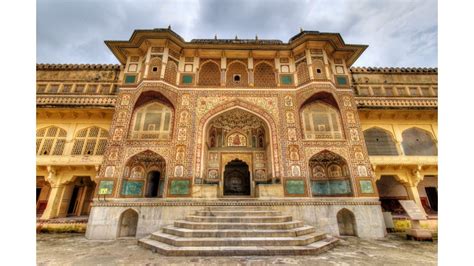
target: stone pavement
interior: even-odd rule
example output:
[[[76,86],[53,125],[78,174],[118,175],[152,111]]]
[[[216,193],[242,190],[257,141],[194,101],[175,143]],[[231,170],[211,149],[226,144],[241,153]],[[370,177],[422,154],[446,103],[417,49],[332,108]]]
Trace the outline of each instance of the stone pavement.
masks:
[[[327,252],[317,256],[252,256],[244,257],[240,256],[230,257],[165,257],[138,246],[136,239],[125,239],[114,241],[106,241],[88,240],[81,234],[38,234],[37,239],[37,265],[94,265],[98,264],[105,265],[127,264],[140,265],[220,265],[270,265],[274,264],[287,265],[437,265],[437,242],[420,242],[404,240],[403,235],[390,234],[387,238],[379,240],[364,240],[353,237],[343,238],[338,246]]]

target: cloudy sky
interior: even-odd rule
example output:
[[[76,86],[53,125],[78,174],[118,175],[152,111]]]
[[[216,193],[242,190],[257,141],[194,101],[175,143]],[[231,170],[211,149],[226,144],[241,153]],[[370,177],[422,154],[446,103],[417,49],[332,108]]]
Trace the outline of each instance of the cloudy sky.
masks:
[[[255,34],[261,39],[279,39],[286,42],[302,28],[306,30],[317,30],[321,32],[340,32],[346,43],[369,44],[368,48],[354,65],[361,66],[405,66],[436,67],[438,46],[437,0],[297,0],[258,1],[210,0],[199,1],[183,0],[179,1],[125,0],[37,0],[37,63],[119,63],[105,45],[103,40],[128,40],[134,29],[146,29],[170,27],[187,41],[196,38],[213,38],[216,33],[219,38],[255,38]]]

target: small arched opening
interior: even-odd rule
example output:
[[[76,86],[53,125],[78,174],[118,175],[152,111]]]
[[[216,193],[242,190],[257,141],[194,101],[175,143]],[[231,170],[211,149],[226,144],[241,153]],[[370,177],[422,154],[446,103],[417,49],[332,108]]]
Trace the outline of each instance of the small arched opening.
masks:
[[[224,196],[251,196],[250,179],[250,174],[249,167],[247,163],[243,161],[238,159],[234,159],[228,163],[225,167],[224,174]]]
[[[121,214],[119,221],[119,226],[118,237],[135,237],[136,235],[138,220],[138,214],[135,210],[131,209],[128,209]]]
[[[337,220],[339,232],[340,237],[341,236],[357,236],[357,232],[356,223],[355,217],[353,213],[347,209],[346,210],[345,208],[340,210],[337,214]]]

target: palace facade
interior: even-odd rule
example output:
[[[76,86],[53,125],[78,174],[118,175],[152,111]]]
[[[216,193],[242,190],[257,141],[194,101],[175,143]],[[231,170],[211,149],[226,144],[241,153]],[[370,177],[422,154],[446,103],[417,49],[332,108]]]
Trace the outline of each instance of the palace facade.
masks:
[[[332,235],[351,234],[370,238],[383,237],[386,233],[382,210],[397,218],[407,217],[397,200],[412,199],[434,220],[437,216],[437,68],[387,68],[351,67],[368,46],[346,44],[340,34],[303,30],[288,41],[251,39],[198,39],[186,41],[170,29],[135,30],[129,40],[105,42],[121,64],[114,65],[37,64],[37,126],[36,137],[37,169],[37,217],[44,222],[66,217],[88,217],[87,237],[91,239],[114,239],[121,236],[143,237],[195,210],[214,205],[231,209],[235,206],[262,206],[285,212]]]

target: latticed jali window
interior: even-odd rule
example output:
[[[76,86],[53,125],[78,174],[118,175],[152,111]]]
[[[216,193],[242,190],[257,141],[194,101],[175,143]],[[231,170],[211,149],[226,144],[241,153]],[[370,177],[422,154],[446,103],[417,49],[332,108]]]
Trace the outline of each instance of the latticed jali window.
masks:
[[[261,64],[256,65],[254,71],[254,83],[256,87],[276,87],[276,82],[275,73],[272,66],[268,64],[264,63],[259,63]]]
[[[66,140],[66,136],[67,134],[65,130],[57,127],[48,127],[46,128],[38,129],[36,133],[36,151],[37,155],[62,155],[63,153]]]
[[[319,102],[315,102],[305,106],[302,113],[303,117],[303,123],[304,133],[305,139],[343,139],[342,128],[338,111],[333,107],[327,104]]]
[[[390,134],[384,130],[377,128],[372,128],[364,131],[364,136],[368,151],[368,155],[382,155],[397,156],[398,153],[395,142]]]
[[[417,128],[412,128],[405,130],[402,134],[403,139],[402,144],[405,154],[406,155],[433,156],[437,154],[437,147],[433,139],[431,134],[427,131]]]
[[[97,127],[92,127],[83,129],[78,132],[75,139],[73,148],[72,155],[103,155],[105,150],[106,145],[107,143],[108,131]]]
[[[220,68],[218,64],[214,62],[207,62],[202,65],[201,66],[199,72],[199,85],[212,86],[220,86],[220,77],[221,73],[220,72]]]
[[[299,63],[296,68],[297,68],[298,85],[300,85],[310,80],[310,78],[307,64],[303,61],[304,62]]]
[[[137,139],[169,139],[171,130],[171,118],[172,110],[167,106],[157,102],[146,105],[139,109],[135,114],[134,118],[134,122],[132,132],[132,138]]]

